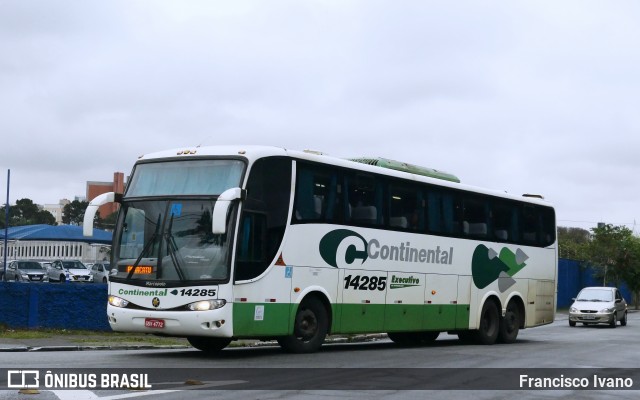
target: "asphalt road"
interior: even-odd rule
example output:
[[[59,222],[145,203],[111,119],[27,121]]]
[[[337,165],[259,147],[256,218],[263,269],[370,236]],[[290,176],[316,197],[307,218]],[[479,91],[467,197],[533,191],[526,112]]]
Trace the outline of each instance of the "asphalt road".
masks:
[[[375,397],[394,399],[430,398],[439,399],[511,399],[516,396],[520,399],[539,398],[636,399],[640,393],[640,350],[637,340],[640,335],[640,313],[632,313],[627,327],[588,326],[569,327],[566,318],[549,325],[521,331],[515,344],[486,346],[463,344],[454,336],[443,334],[432,346],[416,348],[401,348],[386,340],[366,343],[325,345],[320,352],[308,355],[294,355],[283,353],[278,347],[238,348],[227,349],[217,356],[210,356],[193,349],[118,351],[26,352],[1,354],[0,369],[39,370],[43,376],[47,370],[55,374],[79,373],[100,375],[108,373],[149,374],[152,390],[105,390],[93,389],[66,391],[40,389],[39,394],[30,395],[29,399],[114,399],[153,396],[154,399],[210,399],[214,394],[216,399],[325,399],[334,397],[360,399]],[[578,388],[543,390],[528,386],[538,381],[519,382],[523,374],[533,377],[572,379],[570,387],[586,382],[590,390]],[[604,384],[632,385],[633,390],[593,390],[597,378]],[[16,390],[0,391],[0,399],[27,398]],[[0,376],[0,386],[6,387],[6,376]]]

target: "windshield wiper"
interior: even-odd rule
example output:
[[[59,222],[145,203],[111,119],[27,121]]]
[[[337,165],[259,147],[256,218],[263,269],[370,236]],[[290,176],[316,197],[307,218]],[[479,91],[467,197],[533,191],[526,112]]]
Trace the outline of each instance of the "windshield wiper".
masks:
[[[161,218],[161,214],[159,214],[155,230],[148,241],[145,244],[140,254],[134,263],[131,270],[128,274],[126,278],[128,281],[132,277],[136,269],[140,262],[151,248],[156,239],[159,235],[159,231]],[[158,261],[157,269],[161,266],[159,265],[160,261]]]
[[[167,244],[167,249],[172,261],[174,265],[179,278],[182,281],[186,280],[185,276],[180,264],[178,250],[172,231],[173,218],[174,217],[172,213],[168,228],[165,235],[166,240]]]

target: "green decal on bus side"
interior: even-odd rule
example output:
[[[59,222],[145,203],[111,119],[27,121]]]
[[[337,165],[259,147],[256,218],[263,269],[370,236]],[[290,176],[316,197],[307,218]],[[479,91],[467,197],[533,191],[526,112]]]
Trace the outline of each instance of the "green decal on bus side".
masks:
[[[506,247],[502,248],[499,254],[493,249],[489,248],[484,245],[478,245],[473,253],[472,262],[472,271],[473,281],[477,288],[483,289],[500,278],[499,288],[502,293],[515,283],[512,277],[523,268],[526,266],[525,261],[529,258],[523,251],[519,249],[514,253]]]

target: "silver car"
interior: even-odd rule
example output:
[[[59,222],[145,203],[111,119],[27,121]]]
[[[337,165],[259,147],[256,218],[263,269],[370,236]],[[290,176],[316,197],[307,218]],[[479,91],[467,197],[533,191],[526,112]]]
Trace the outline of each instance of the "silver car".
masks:
[[[569,319],[569,325],[573,327],[579,322],[585,325],[605,323],[615,328],[619,320],[621,326],[626,326],[627,322],[627,303],[617,288],[609,287],[588,287],[581,290],[570,308]]]
[[[6,280],[8,281],[23,282],[48,282],[49,279],[46,273],[46,269],[37,261],[31,260],[15,260],[7,265]]]
[[[90,266],[90,272],[93,276],[94,282],[98,282],[106,283],[108,282],[108,278],[110,271],[110,263],[105,261],[100,261],[95,263]]]
[[[86,282],[93,283],[93,276],[85,265],[80,260],[54,260],[48,270],[48,275],[51,282],[58,282],[63,283],[67,281],[70,282]]]

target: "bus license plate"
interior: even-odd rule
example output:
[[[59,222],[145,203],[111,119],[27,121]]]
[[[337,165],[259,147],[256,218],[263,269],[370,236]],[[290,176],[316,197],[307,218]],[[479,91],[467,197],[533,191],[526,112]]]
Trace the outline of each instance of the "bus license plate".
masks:
[[[164,328],[165,322],[164,320],[158,319],[145,318],[145,327],[159,329]]]

